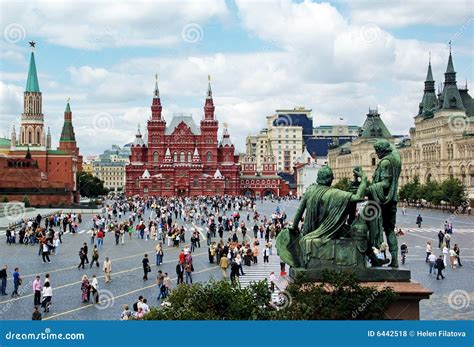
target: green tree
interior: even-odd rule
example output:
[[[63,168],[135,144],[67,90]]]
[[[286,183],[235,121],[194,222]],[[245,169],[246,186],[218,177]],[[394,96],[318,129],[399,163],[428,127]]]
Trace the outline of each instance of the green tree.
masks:
[[[350,180],[346,177],[345,177],[341,179],[337,182],[337,183],[333,185],[334,188],[341,189],[339,190],[349,191],[349,189],[351,184]]]
[[[449,178],[441,182],[440,186],[442,193],[442,200],[449,202],[453,206],[459,206],[466,201],[467,196],[466,192],[466,188],[460,180],[453,178]]]
[[[98,178],[88,173],[83,172],[79,172],[77,178],[80,194],[81,196],[90,197],[95,197],[107,194],[107,190],[104,186],[102,181]]]
[[[2,200],[3,203],[5,203],[9,202],[9,200],[7,196],[4,196]]]
[[[23,204],[24,202],[25,207],[30,207],[31,205],[30,201],[29,200],[28,196],[24,195],[23,199],[22,200]]]

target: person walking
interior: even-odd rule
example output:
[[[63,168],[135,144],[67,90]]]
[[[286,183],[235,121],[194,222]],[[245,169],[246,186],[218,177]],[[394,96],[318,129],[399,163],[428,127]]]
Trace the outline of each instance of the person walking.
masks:
[[[83,245],[83,249],[85,260],[85,264],[89,264],[88,253],[88,247],[86,242],[84,242]]]
[[[168,274],[169,273],[165,272],[164,279],[164,284],[165,290],[163,299],[164,298],[166,298],[169,294],[171,292],[172,284],[171,279]]]
[[[184,269],[186,277],[186,284],[192,284],[192,277],[193,265],[191,261],[187,261],[186,260]]]
[[[266,245],[264,250],[263,253],[263,261],[264,263],[268,263],[269,262],[270,248],[269,250],[268,245]]]
[[[425,252],[426,250],[426,257],[425,262],[428,263],[429,261],[429,257],[432,253],[432,248],[431,241],[428,241],[426,245]]]
[[[84,249],[82,246],[78,254],[80,258],[80,265],[79,263],[78,268],[79,270],[82,266],[82,269],[84,269],[85,263],[85,256]]]
[[[92,259],[90,265],[90,267],[91,269],[94,264],[95,263],[97,267],[99,267],[99,263],[98,261],[99,257],[99,253],[97,248],[98,247],[94,245],[94,247],[92,253]]]
[[[34,296],[34,306],[36,306],[40,305],[41,301],[41,295],[42,287],[41,283],[40,276],[36,276],[32,283],[32,287]]]
[[[420,229],[421,227],[421,225],[423,221],[423,217],[422,219],[421,214],[418,214],[417,218],[416,219],[416,224],[417,224]]]
[[[90,282],[86,274],[82,276],[81,285],[81,294],[82,302],[84,303],[88,303],[90,300]]]
[[[178,264],[176,266],[177,281],[177,285],[182,284],[184,281],[184,271],[183,264],[180,262],[178,262]]]
[[[453,250],[455,251],[459,267],[460,267],[464,266],[461,264],[460,255],[460,249],[458,245],[459,244],[455,244]]]
[[[1,295],[6,296],[4,295],[8,295],[8,293],[6,293],[7,282],[8,272],[7,274],[8,265],[7,267],[6,263],[0,271],[1,287]]]
[[[445,264],[442,255],[440,255],[436,261],[437,276],[436,279],[439,280],[440,278],[439,279],[440,275],[443,280],[445,278],[442,273],[442,272],[445,268]]]
[[[45,242],[41,245],[42,249],[42,257],[43,263],[46,263],[46,260],[49,264],[50,262],[49,254],[50,250],[50,249],[47,243]]]
[[[93,303],[94,301],[97,305],[99,302],[99,291],[98,286],[99,286],[97,278],[95,274],[94,274],[90,282],[90,288],[93,300]]]
[[[99,230],[96,236],[98,249],[102,249],[104,243],[104,239],[105,235],[101,228]]]
[[[161,270],[158,271],[157,280],[157,284],[158,294],[157,298],[158,302],[163,296],[164,299],[165,295],[164,292],[165,294],[164,277],[165,277],[162,272]]]
[[[227,278],[227,270],[229,263],[227,256],[227,254],[223,254],[223,255],[220,260],[219,265],[220,268],[222,273],[223,279],[226,280]]]
[[[44,285],[42,292],[43,299],[41,303],[41,307],[43,307],[45,313],[49,312],[50,306],[51,306],[52,296],[52,288],[50,282],[45,282]]]
[[[105,283],[108,283],[112,281],[111,276],[112,269],[112,265],[111,261],[107,256],[103,264],[103,270],[105,274]]]
[[[429,274],[432,274],[434,271],[437,258],[435,254],[433,253],[431,253],[428,258],[429,270]]]
[[[447,248],[450,249],[450,245],[451,237],[448,233],[445,233],[444,239],[444,243],[445,243]]]
[[[452,249],[449,250],[450,265],[451,269],[452,269],[456,268],[457,264],[457,259],[456,252]]]
[[[257,244],[255,244],[252,251],[253,257],[253,263],[256,264],[257,264],[258,260],[259,249]]]
[[[18,267],[14,269],[13,278],[13,282],[14,290],[11,295],[13,297],[17,297],[19,296],[18,291],[19,286],[21,285],[22,281],[21,277],[20,276],[19,269]]]
[[[97,233],[94,227],[93,226],[89,232],[90,234],[90,243],[92,247],[95,243],[95,238]]]
[[[443,255],[444,266],[446,267],[448,265],[447,260],[449,252],[449,250],[446,246],[446,244],[444,244],[443,247],[442,251]]]
[[[164,255],[162,247],[162,243],[159,243],[156,247],[155,249],[156,253],[156,264],[157,266],[161,265],[161,264],[163,260],[163,255]]]
[[[441,229],[438,233],[438,237],[439,243],[438,248],[441,249],[443,244],[444,239],[444,235],[445,236],[443,231]]]
[[[143,276],[143,280],[148,280],[148,273],[152,271],[151,270],[149,263],[148,255],[146,254],[144,254],[144,258],[142,260],[143,271],[144,275]]]

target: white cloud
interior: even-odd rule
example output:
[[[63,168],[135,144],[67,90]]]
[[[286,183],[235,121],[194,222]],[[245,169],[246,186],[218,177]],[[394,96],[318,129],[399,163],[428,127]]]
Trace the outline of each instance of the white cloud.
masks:
[[[350,8],[350,13],[352,21],[356,23],[375,23],[382,27],[402,27],[412,25],[422,25],[427,24],[437,26],[458,26],[473,16],[474,12],[472,1],[468,0],[440,1],[434,2],[430,0],[381,0],[377,1],[353,1],[347,2]]]
[[[182,36],[182,29],[186,24],[193,23],[201,25],[214,18],[224,20],[229,14],[224,0],[205,0],[197,2],[175,2],[170,0],[158,1],[151,1],[143,0],[124,2],[120,2],[108,0],[94,2],[92,7],[90,2],[67,0],[59,2],[49,1],[10,2],[8,6],[2,6],[3,17],[9,19],[7,24],[16,23],[22,27],[26,37],[41,37],[52,43],[68,47],[90,50],[99,49],[104,47],[167,46],[183,41]]]

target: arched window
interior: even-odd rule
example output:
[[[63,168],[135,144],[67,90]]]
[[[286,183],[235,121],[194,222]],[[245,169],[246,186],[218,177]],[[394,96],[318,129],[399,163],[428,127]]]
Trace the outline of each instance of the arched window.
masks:
[[[41,138],[40,131],[38,128],[37,131],[36,142],[39,146],[41,143]]]
[[[177,152],[174,152],[173,156],[174,160],[174,162],[177,162],[178,158],[178,156]]]
[[[153,162],[156,162],[154,163],[158,162],[158,153],[156,150],[153,154]]]
[[[191,162],[192,160],[192,156],[191,152],[188,152],[187,159],[188,162]]]
[[[194,176],[193,181],[193,185],[194,187],[198,187],[199,185],[199,181],[197,176]]]
[[[32,142],[33,135],[31,129],[28,133],[28,142],[30,145],[33,141]]]
[[[185,152],[181,152],[180,155],[180,162],[185,162]]]
[[[207,162],[211,162],[212,160],[212,154],[210,151],[206,153],[206,160]]]

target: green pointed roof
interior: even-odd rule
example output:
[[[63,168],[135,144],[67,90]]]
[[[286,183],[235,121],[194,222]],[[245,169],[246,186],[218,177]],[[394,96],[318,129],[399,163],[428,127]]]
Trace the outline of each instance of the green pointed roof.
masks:
[[[425,82],[434,82],[433,76],[432,73],[431,63],[429,63],[427,74]]]
[[[65,114],[65,118],[60,138],[60,142],[76,142],[75,137],[74,128],[73,128],[71,116]],[[71,110],[70,105],[68,100],[65,111],[65,113],[71,113]]]
[[[28,77],[26,87],[26,92],[40,92],[38,80],[37,75],[36,65],[35,63],[34,52],[31,52],[29,68],[28,73]]]
[[[450,51],[448,62],[447,69],[446,68],[446,73],[455,73],[454,66],[453,67],[452,55]]]
[[[362,134],[359,136],[362,138],[392,138],[392,136],[382,120],[377,110],[370,110],[366,117],[366,119],[362,128]]]

